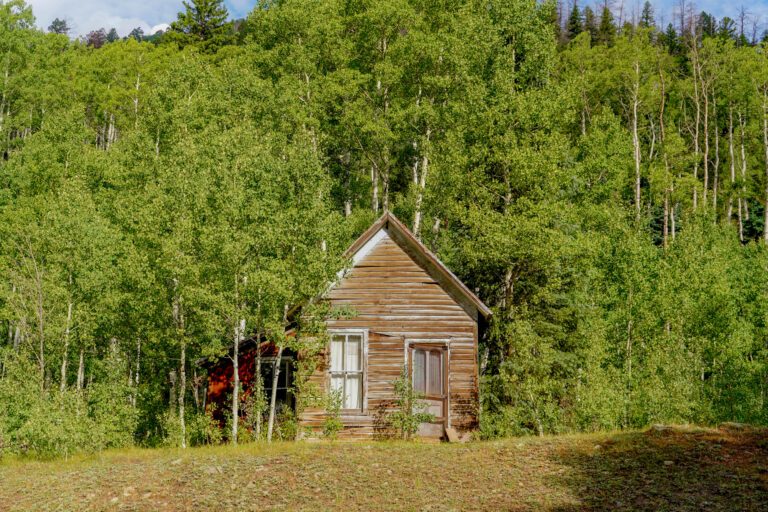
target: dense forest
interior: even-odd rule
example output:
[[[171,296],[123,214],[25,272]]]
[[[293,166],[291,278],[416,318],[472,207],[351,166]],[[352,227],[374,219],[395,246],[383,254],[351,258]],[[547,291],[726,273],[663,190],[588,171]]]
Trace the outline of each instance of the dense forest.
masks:
[[[196,360],[223,354],[232,343],[257,330],[284,337],[288,308],[314,298],[344,264],[341,252],[386,209],[398,215],[495,313],[481,346],[481,437],[635,428],[655,422],[768,422],[768,209],[768,56],[764,46],[731,21],[688,12],[666,27],[658,27],[649,3],[636,20],[617,22],[614,12],[528,0],[389,0],[283,0],[260,2],[236,30],[219,0],[186,1],[169,31],[147,43],[134,37],[97,43],[35,28],[32,10],[21,0],[0,1],[0,308],[0,429],[0,452],[65,454],[114,446],[199,444],[222,439],[204,406],[205,375]],[[291,416],[277,418],[290,433]]]

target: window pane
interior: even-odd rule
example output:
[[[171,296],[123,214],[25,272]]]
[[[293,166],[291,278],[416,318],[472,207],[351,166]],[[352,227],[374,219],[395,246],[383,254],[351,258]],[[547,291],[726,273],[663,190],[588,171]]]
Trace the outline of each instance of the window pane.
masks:
[[[331,355],[330,359],[331,371],[343,371],[343,353],[344,335],[333,335],[331,343]]]
[[[288,377],[290,370],[291,366],[290,365],[290,361],[283,360],[282,368],[278,376],[278,388],[283,389],[287,388]]]
[[[346,383],[346,391],[345,408],[350,409],[362,409],[362,380],[360,375],[348,375]]]
[[[273,366],[272,362],[266,361],[262,361],[261,372],[262,370],[262,387],[266,389],[271,389],[273,372]]]
[[[415,391],[423,393],[426,391],[425,386],[425,352],[422,350],[414,349],[413,354],[413,385]]]
[[[442,386],[442,359],[440,351],[429,351],[429,357],[428,372],[427,393],[430,394],[440,395],[443,393]]]
[[[361,336],[357,335],[351,335],[347,337],[347,342],[345,354],[345,371],[362,371],[361,362],[361,347],[362,343]]]
[[[339,375],[341,376],[332,376],[331,379],[331,390],[335,391],[339,390],[342,394],[343,392],[344,379],[343,375]]]

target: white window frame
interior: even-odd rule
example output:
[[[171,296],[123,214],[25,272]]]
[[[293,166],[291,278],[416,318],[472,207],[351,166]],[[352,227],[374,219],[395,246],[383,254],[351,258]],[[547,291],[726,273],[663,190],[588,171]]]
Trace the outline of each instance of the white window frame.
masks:
[[[367,384],[368,362],[368,329],[328,329],[329,336],[328,351],[327,381],[326,390],[331,391],[331,377],[335,374],[347,375],[348,374],[360,374],[361,378],[361,408],[348,409],[344,408],[340,409],[342,413],[363,413],[368,410],[367,401]],[[360,372],[350,371],[334,372],[330,369],[332,337],[336,335],[342,335],[346,336],[353,335],[357,335],[361,336],[362,343],[361,350],[361,368]],[[345,353],[343,349],[342,356],[342,361],[345,361]],[[344,380],[344,386],[346,386],[346,377]],[[344,347],[346,347],[346,339],[345,337]],[[344,387],[343,394],[346,396]]]

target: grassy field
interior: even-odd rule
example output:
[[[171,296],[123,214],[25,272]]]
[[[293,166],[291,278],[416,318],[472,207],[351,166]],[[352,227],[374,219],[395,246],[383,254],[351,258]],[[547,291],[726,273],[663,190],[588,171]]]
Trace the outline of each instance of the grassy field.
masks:
[[[711,510],[715,511],[768,510],[768,430],[711,429],[673,429],[607,434],[513,439],[465,444],[307,442],[173,450],[129,450],[59,461],[9,460],[0,464],[0,510],[133,510],[185,511],[210,510],[556,510]]]

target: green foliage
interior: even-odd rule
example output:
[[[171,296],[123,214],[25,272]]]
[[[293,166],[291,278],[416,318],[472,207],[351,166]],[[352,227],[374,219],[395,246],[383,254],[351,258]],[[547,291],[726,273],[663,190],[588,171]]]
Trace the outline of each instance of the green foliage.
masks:
[[[48,27],[48,31],[56,34],[67,35],[71,30],[66,21],[56,17]]]
[[[615,25],[612,11],[610,9],[606,4],[603,9],[600,18],[600,22],[597,29],[597,41],[603,44],[608,45],[612,44],[616,35],[617,30]]]
[[[566,28],[568,39],[572,40],[580,34],[584,29],[582,20],[582,16],[578,6],[578,2],[574,2],[574,4],[570,14],[568,18]]]
[[[330,390],[327,394],[325,407],[326,417],[323,424],[322,431],[323,437],[327,439],[336,439],[339,431],[343,429],[343,425],[340,419],[340,413],[344,400],[344,398],[341,390]]]
[[[423,394],[414,390],[413,385],[408,369],[404,366],[398,379],[392,382],[396,399],[395,402],[395,410],[389,413],[387,420],[391,428],[398,432],[403,440],[409,440],[418,430],[420,424],[434,421],[435,416],[427,412],[428,405],[423,399]]]
[[[342,314],[314,301],[345,263],[341,253],[386,208],[396,213],[495,313],[480,342],[481,436],[635,428],[654,422],[768,421],[765,276],[766,260],[766,51],[748,46],[729,19],[697,15],[698,35],[655,30],[651,5],[644,6],[638,27],[615,28],[612,13],[573,6],[565,46],[554,38],[555,2],[369,2],[287,0],[257,4],[235,39],[222,1],[187,2],[164,43],[156,46],[133,37],[96,47],[68,40],[60,23],[40,32],[26,3],[0,2],[0,51],[7,74],[0,85],[0,288],[2,444],[7,453],[67,454],[129,444],[216,443],[220,435],[199,402],[203,373],[194,360],[223,355],[244,320],[247,333],[268,332],[272,342],[306,354],[296,370],[297,411],[278,411],[277,436],[292,439],[305,406],[322,404],[324,393],[307,382],[327,341],[323,318]],[[263,395],[246,394],[239,426],[246,441],[266,415]],[[400,428],[407,433],[418,423],[403,388]],[[290,324],[300,336],[283,335]]]
[[[223,431],[220,427],[219,423],[213,418],[211,410],[200,413],[193,413],[187,420],[187,429],[190,446],[216,445],[221,444],[223,437]],[[174,425],[178,423],[174,421]]]
[[[656,23],[654,15],[654,8],[650,1],[646,0],[643,6],[640,16],[639,27],[647,29],[656,27]]]
[[[259,435],[264,432],[264,416],[268,409],[269,403],[265,393],[264,382],[253,382],[251,385],[251,391],[241,398],[241,408],[244,418],[243,425],[245,428],[245,434],[255,440],[260,440]],[[261,380],[261,375],[254,377]]]
[[[205,51],[214,52],[223,46],[229,44],[233,41],[232,28],[232,22],[227,21],[229,14],[222,0],[192,0],[191,2],[183,1],[184,11],[178,13],[177,20],[171,23],[169,31],[164,35],[163,40],[176,43],[182,46],[193,45]]]
[[[0,381],[0,454],[18,454],[48,457],[57,456],[69,456],[82,452],[93,452],[109,448],[132,446],[136,420],[135,410],[128,403],[128,389],[119,383],[109,384],[97,384],[85,391],[67,389],[62,392],[52,389],[41,392],[34,376],[35,370],[33,366],[12,354],[4,354],[4,376]]]
[[[300,429],[299,421],[294,410],[287,408],[278,411],[276,418],[275,435],[276,439],[284,441],[292,441],[297,439]]]
[[[186,434],[183,429],[179,420],[178,413],[172,409],[162,415],[160,437],[159,436],[160,446],[169,447],[181,447],[186,440]],[[199,437],[199,433],[196,433],[195,437]]]

